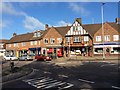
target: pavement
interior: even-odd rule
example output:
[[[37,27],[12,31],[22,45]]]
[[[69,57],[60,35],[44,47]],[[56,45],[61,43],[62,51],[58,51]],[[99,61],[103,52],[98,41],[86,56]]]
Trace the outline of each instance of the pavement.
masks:
[[[21,70],[18,71],[13,73],[12,72],[10,72],[10,61],[6,61],[4,64],[2,64],[2,72],[10,72],[8,75],[4,75],[4,76],[2,76],[2,84],[4,84],[14,80],[17,80],[19,78],[26,76],[26,75],[29,75],[30,73],[33,73],[34,71],[33,69],[30,68],[26,68],[25,65],[32,63],[33,61],[13,61],[15,65],[15,67],[17,67],[22,70]],[[22,69],[21,68],[22,68]]]

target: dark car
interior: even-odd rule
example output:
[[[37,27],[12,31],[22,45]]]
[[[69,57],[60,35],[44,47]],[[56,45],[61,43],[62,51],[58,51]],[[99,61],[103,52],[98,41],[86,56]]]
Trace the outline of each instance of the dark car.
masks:
[[[37,56],[36,54],[35,59],[37,59],[37,61],[51,61],[51,58],[48,56],[46,56],[42,54],[38,55]]]

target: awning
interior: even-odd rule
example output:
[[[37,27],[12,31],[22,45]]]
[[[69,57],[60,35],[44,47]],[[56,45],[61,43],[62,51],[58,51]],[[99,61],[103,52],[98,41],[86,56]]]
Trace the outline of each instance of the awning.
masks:
[[[29,48],[29,50],[34,51],[37,49],[35,48]]]
[[[28,50],[28,48],[20,48],[17,50]]]

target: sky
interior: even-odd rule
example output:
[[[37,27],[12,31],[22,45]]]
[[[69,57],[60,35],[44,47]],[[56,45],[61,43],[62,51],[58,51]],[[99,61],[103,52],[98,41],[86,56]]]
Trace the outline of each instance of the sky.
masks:
[[[78,18],[82,18],[82,24],[87,24],[100,23],[102,22],[101,15],[101,7],[102,3],[100,2],[2,2],[2,9],[0,12],[2,16],[2,22],[0,22],[0,25],[3,39],[10,39],[12,36],[14,32],[18,34],[22,34],[35,31],[36,30],[44,30],[45,28],[45,24],[47,24],[51,27],[52,26],[62,26],[71,25],[77,17]],[[118,2],[106,2],[103,7],[104,7],[104,22],[115,22],[115,18],[118,17]]]

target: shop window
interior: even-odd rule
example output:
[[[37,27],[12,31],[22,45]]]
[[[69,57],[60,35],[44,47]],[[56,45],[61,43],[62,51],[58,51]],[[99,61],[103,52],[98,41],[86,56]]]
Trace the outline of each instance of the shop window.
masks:
[[[95,48],[95,52],[98,53],[102,53],[103,52],[103,48]]]
[[[114,54],[115,53],[117,54],[120,53],[120,47],[113,47]]]

